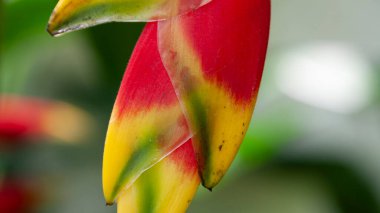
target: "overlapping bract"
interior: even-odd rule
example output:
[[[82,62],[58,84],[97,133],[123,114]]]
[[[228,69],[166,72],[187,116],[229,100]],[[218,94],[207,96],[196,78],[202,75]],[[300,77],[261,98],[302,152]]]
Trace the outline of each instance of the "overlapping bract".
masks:
[[[211,0],[60,0],[55,8],[49,21],[48,30],[52,35],[56,35],[85,28],[104,23],[110,22],[141,21],[153,21],[166,19],[195,9],[209,2]]]
[[[177,148],[189,139],[191,135],[184,116],[182,112],[172,85],[160,58],[157,46],[157,23],[150,23],[145,28],[136,46],[124,76],[120,90],[116,100],[110,122],[105,145],[103,165],[103,186],[105,197],[108,203],[112,203],[122,189],[131,185],[138,177],[141,174]]]
[[[250,121],[260,83],[265,57],[268,39],[270,12],[270,0],[215,0],[200,8],[193,10],[207,1],[184,1],[179,8],[178,1],[167,1],[172,3],[168,8],[178,8],[167,10],[161,8],[145,13],[150,8],[144,8],[140,14],[143,20],[168,19],[147,24],[135,49],[125,74],[112,114],[106,140],[103,163],[103,188],[107,203],[120,202],[118,211],[124,212],[128,209],[133,212],[184,212],[201,179],[204,186],[211,189],[219,182],[231,164],[243,139]],[[112,4],[117,1],[107,1],[107,7],[113,10],[98,10],[95,16],[90,15],[85,8],[93,9],[98,2],[106,2],[93,0],[67,6],[58,5],[49,23],[49,31],[58,33],[110,21],[129,21],[137,19],[131,17],[130,5],[119,6]],[[159,181],[158,187],[151,183],[153,178]],[[144,1],[154,6],[160,1]],[[61,0],[60,4],[68,3],[68,0]],[[165,11],[160,17],[153,15]],[[187,140],[192,136],[192,144]]]
[[[153,212],[162,213],[170,212],[174,213],[181,212],[185,212],[189,205],[198,187],[200,180],[198,173],[197,165],[191,140],[189,140],[163,160],[141,175],[141,177],[129,188],[120,194],[118,201],[118,213],[143,212]]]

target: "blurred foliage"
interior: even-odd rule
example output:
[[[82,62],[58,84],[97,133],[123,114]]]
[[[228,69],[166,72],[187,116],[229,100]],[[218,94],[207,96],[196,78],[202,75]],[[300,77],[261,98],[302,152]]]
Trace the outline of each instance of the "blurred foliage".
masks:
[[[214,193],[195,198],[194,204],[190,207],[190,212],[255,212],[276,213],[280,212],[287,213],[318,213],[322,212],[326,213],[333,212],[355,213],[359,212],[374,213],[380,212],[380,207],[375,197],[374,190],[365,178],[356,171],[339,162],[333,161],[317,161],[313,159],[303,158],[294,159],[286,158],[281,158],[274,163],[254,172],[248,171],[242,176],[234,180],[228,185]]]

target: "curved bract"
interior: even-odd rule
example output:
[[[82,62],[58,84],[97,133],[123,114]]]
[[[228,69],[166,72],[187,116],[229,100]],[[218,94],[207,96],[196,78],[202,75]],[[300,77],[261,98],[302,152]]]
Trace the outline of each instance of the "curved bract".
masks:
[[[144,173],[141,176],[128,190],[122,192],[118,199],[118,213],[141,213],[145,212],[156,213],[180,213],[185,212],[194,196],[201,180],[199,179],[197,165],[192,144],[190,139],[189,141],[174,151],[174,152]]]
[[[103,189],[107,203],[119,202],[118,212],[181,212],[185,211],[201,180],[204,186],[211,189],[218,184],[230,166],[248,129],[260,84],[265,58],[268,40],[270,17],[270,0],[212,0],[175,0],[60,0],[49,22],[49,33],[57,34],[112,21],[148,21],[161,20],[147,24],[136,46],[125,73],[110,120],[106,141],[103,162]]]
[[[191,136],[186,120],[182,112],[172,85],[160,58],[157,46],[157,23],[150,23],[145,28],[136,46],[124,76],[120,90],[115,103],[108,130],[105,146],[103,164],[103,186],[105,198],[108,203],[112,203],[123,189],[129,188],[134,181],[146,170],[158,162],[188,140]]]
[[[48,31],[53,35],[57,35],[68,32],[85,28],[104,23],[111,22],[144,21],[153,21],[165,19],[196,9],[212,0],[60,0],[54,10],[50,18],[48,26]]]
[[[265,59],[269,33],[270,11],[270,0],[216,0],[192,12],[159,23],[159,48],[162,59],[177,93],[190,127],[194,135],[193,139],[203,185],[211,190],[221,179],[231,164],[246,133],[252,114],[261,79]]]

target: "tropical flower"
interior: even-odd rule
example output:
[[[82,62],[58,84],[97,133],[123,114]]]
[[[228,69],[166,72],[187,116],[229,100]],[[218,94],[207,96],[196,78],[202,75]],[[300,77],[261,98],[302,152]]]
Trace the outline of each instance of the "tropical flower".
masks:
[[[23,213],[34,212],[35,206],[34,206],[36,202],[37,198],[34,189],[22,181],[13,179],[14,180],[0,180],[0,212],[5,213]]]
[[[191,0],[85,0],[81,1],[69,0],[60,0],[53,13],[49,22],[48,31],[54,35],[84,28],[102,23],[116,21],[149,21],[141,35],[125,73],[112,113],[106,140],[103,163],[103,190],[107,204],[119,201],[118,212],[185,212],[200,182],[210,190],[218,184],[232,163],[247,130],[253,111],[262,75],[268,41],[270,17],[270,0],[215,0],[211,1]]]
[[[13,95],[0,95],[0,144],[5,145],[13,145],[27,142],[38,138],[47,137],[56,139],[68,143],[79,142],[86,133],[90,124],[90,118],[84,111],[76,107],[66,103],[55,101],[49,101],[37,98],[17,96]]]

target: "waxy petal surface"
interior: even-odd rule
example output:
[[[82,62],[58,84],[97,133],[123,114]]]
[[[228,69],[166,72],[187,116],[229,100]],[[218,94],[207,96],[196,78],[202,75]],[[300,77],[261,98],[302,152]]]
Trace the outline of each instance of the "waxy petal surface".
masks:
[[[100,24],[110,22],[143,21],[150,21],[166,19],[195,9],[209,2],[211,0],[60,0],[55,8],[49,21],[48,30],[53,35],[61,34],[67,32],[81,29]]]
[[[270,0],[215,0],[201,8],[189,13],[159,23],[159,49],[165,66],[177,93],[190,127],[194,135],[193,139],[203,185],[211,190],[221,179],[232,162],[246,133],[254,107],[261,79],[265,58],[268,40],[270,19]]]
[[[142,213],[146,212],[155,213],[178,213],[185,212],[189,205],[200,183],[200,179],[198,173],[197,163],[191,141],[191,140],[184,144],[164,159],[144,173],[139,178],[129,189],[121,193],[118,202],[118,213]]]
[[[150,23],[145,28],[136,46],[123,79],[111,117],[105,145],[103,164],[103,187],[104,193],[107,203],[112,203],[123,189],[130,187],[133,183],[143,172],[151,167],[169,154],[189,139],[191,135],[185,118],[182,112],[172,85],[165,69],[161,61],[157,45],[157,23]]]

